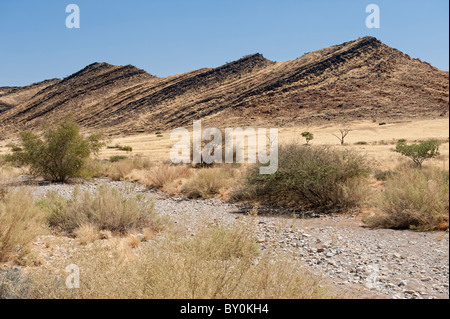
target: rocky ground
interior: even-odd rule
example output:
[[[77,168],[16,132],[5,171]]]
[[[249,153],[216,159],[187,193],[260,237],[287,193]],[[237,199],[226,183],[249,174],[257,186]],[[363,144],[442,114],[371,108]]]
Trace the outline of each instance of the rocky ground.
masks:
[[[230,225],[250,221],[261,248],[275,257],[282,252],[286,252],[301,260],[315,273],[324,276],[336,290],[362,298],[393,298],[420,299],[449,298],[449,232],[420,232],[379,229],[373,230],[364,227],[357,216],[328,215],[305,218],[296,218],[262,215],[246,218],[241,206],[214,200],[190,200],[178,198],[167,198],[156,192],[135,183],[134,192],[145,193],[156,200],[156,209],[160,214],[168,216],[193,236],[200,227],[217,224]],[[38,198],[45,195],[49,191],[55,191],[65,196],[69,197],[75,185],[43,184],[31,187],[34,195]],[[103,182],[119,188],[130,187],[129,183],[104,180],[98,180],[90,182],[82,182],[80,188],[93,190]]]

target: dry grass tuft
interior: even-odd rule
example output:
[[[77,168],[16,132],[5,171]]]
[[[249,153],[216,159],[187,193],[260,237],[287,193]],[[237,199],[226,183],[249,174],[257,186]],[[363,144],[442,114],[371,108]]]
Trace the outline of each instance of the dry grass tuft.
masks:
[[[122,190],[117,189],[106,185],[102,185],[93,193],[87,191],[82,191],[78,188],[75,189],[71,199],[67,200],[54,193],[47,194],[46,198],[41,201],[42,206],[49,212],[48,221],[50,226],[70,234],[80,227],[87,224],[97,227],[98,231],[107,230],[122,235],[136,229],[151,226],[153,220],[157,219],[156,214],[153,208],[154,202],[145,198],[143,195],[134,195],[131,188]]]
[[[432,167],[420,169],[403,166],[387,177],[386,186],[385,190],[375,201],[375,206],[379,209],[370,215],[365,216],[364,220],[370,227],[377,227],[399,229],[436,230],[447,229],[449,220],[449,184],[448,171]]]
[[[107,172],[108,177],[114,181],[119,181],[125,179],[127,175],[128,175],[132,172],[135,167],[133,161],[129,160],[130,159],[126,159],[114,163],[110,166]]]
[[[22,249],[28,244],[37,236],[45,232],[44,219],[45,221],[45,214],[43,210],[35,204],[32,196],[26,189],[22,188],[17,190],[9,192],[0,201],[0,261],[4,261],[14,253],[18,248]]]
[[[183,191],[187,197],[194,198],[210,198],[220,194],[224,194],[227,190],[232,188],[236,184],[237,180],[232,170],[219,167],[212,168],[205,168],[197,170],[192,176],[191,178],[186,181]]]
[[[134,156],[136,157],[123,159],[113,163],[111,165],[106,172],[106,175],[115,181],[126,179],[130,179],[136,181],[140,180],[142,176],[140,172],[144,170],[147,170],[153,167],[153,163],[148,158],[140,156]]]
[[[98,229],[96,226],[89,224],[82,224],[74,231],[75,235],[79,240],[82,245],[86,245],[94,242],[99,239],[100,239],[100,234]]]
[[[181,165],[170,165],[165,164],[155,167],[148,171],[145,177],[142,181],[143,184],[160,189],[169,189],[173,188],[175,184],[180,184],[182,179],[188,178],[191,173],[191,169],[187,166]]]
[[[139,248],[141,243],[141,237],[137,234],[130,234],[127,238],[127,243],[132,249]]]
[[[26,170],[25,168],[14,167],[6,164],[0,164],[0,199],[4,197],[8,191],[10,187],[10,186],[14,181],[16,177],[20,175],[25,174]]]

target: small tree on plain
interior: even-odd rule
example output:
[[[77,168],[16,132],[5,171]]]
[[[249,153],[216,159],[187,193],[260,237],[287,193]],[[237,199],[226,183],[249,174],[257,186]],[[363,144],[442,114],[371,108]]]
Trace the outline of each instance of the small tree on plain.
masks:
[[[39,176],[43,176],[55,182],[67,182],[68,178],[78,177],[91,153],[97,153],[105,145],[102,134],[94,134],[86,138],[81,135],[79,126],[69,117],[67,117],[56,125],[54,129],[47,129],[41,137],[29,132],[22,132],[20,135],[21,146],[11,146],[12,154],[8,156],[8,161],[29,165],[31,174]]]
[[[343,129],[339,129],[340,133],[339,135],[333,134],[332,135],[339,139],[339,140],[342,146],[343,144],[344,146],[346,136],[348,135],[351,130],[347,128]]]
[[[398,142],[396,148],[396,152],[408,157],[414,162],[417,167],[422,168],[423,164],[425,160],[433,158],[440,155],[439,149],[440,143],[435,140],[430,140],[417,144],[413,144],[409,145],[402,141]]]
[[[306,140],[306,144],[309,144],[310,141],[314,139],[314,135],[312,133],[308,132],[303,132],[302,134],[301,132],[302,138],[303,136]]]

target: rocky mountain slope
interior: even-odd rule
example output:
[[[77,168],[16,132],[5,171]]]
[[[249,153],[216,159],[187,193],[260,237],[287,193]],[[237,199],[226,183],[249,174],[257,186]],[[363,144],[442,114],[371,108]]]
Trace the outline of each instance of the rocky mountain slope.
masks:
[[[0,124],[4,134],[14,133],[18,130],[38,128],[46,121],[52,121],[71,113],[80,124],[87,128],[103,129],[109,132],[130,134],[190,125],[192,121],[201,118],[215,126],[232,125],[254,125],[263,123],[281,126],[314,121],[344,121],[362,118],[383,119],[446,116],[449,108],[449,74],[386,45],[371,36],[308,53],[297,59],[284,62],[271,62],[259,54],[250,55],[217,68],[207,68],[163,78],[153,76],[133,66],[115,66],[104,63],[95,63],[62,80],[49,80],[21,88],[0,88]]]

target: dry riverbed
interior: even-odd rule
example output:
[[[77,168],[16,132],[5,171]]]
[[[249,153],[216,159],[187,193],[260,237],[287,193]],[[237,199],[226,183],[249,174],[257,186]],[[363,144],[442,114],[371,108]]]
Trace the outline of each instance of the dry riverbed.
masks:
[[[449,232],[420,232],[379,229],[374,230],[365,228],[357,216],[328,215],[305,218],[295,218],[264,215],[245,217],[242,206],[215,200],[191,200],[179,198],[166,198],[161,194],[138,184],[133,184],[134,192],[145,194],[156,201],[156,209],[159,214],[168,216],[190,236],[194,236],[201,227],[217,224],[224,225],[232,225],[244,222],[250,224],[262,249],[275,257],[282,252],[286,252],[299,259],[314,273],[325,278],[335,290],[362,298],[405,298],[410,299],[449,298]],[[54,191],[66,197],[70,197],[75,185],[47,184],[30,186],[36,199],[42,197],[49,191]],[[104,179],[80,183],[81,189],[93,190],[104,182],[114,187],[122,188],[131,187],[129,182],[114,182]],[[51,259],[70,254],[75,242],[68,239],[60,244],[57,254],[52,253]],[[36,240],[36,245],[43,245],[49,237]]]

